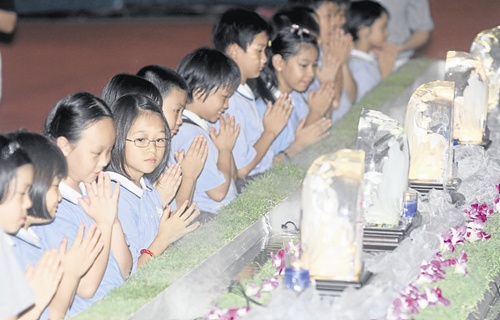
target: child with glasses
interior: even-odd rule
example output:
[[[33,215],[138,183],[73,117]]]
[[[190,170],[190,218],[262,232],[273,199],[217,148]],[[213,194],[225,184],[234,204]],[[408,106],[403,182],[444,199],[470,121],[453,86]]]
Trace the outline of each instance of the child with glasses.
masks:
[[[199,214],[195,202],[187,208],[188,201],[183,202],[176,211],[171,213],[169,203],[172,199],[164,199],[152,185],[152,181],[156,181],[165,170],[170,146],[170,133],[165,117],[156,102],[143,95],[135,94],[119,97],[111,107],[115,121],[117,136],[115,144],[111,154],[111,161],[108,169],[112,180],[120,183],[120,194],[118,206],[118,217],[123,227],[124,233],[133,259],[132,273],[151,258],[162,254],[172,243],[188,233],[193,231],[199,226],[199,222],[192,222]]]

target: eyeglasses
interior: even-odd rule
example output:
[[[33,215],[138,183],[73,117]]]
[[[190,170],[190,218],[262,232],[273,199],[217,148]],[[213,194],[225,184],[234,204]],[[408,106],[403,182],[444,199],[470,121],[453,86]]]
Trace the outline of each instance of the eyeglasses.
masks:
[[[154,143],[157,148],[162,148],[166,147],[167,141],[169,141],[169,139],[165,138],[160,138],[153,140],[148,139],[144,138],[138,138],[133,140],[129,139],[125,139],[126,141],[133,142],[135,146],[140,148],[144,148],[149,147],[150,143]]]

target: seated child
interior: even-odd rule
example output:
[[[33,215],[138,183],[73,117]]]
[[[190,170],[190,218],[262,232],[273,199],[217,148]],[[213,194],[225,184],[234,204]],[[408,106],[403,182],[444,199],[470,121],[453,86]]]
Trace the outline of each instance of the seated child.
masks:
[[[182,124],[182,114],[187,102],[192,100],[192,96],[188,96],[189,89],[184,79],[173,70],[169,68],[159,65],[150,65],[142,68],[137,74],[154,84],[160,92],[163,99],[162,111],[167,121],[172,136],[175,136]],[[198,135],[193,140],[187,152],[183,149],[176,153],[171,148],[169,158],[169,164],[176,160],[182,166],[182,181],[175,198],[176,202],[172,207],[181,204],[187,199],[190,203],[193,198],[196,181],[202,170],[207,157],[208,151],[206,139],[203,135]]]
[[[260,77],[254,80],[255,87],[254,91],[258,97],[257,102],[257,107],[260,115],[263,116],[269,101],[274,102],[283,93],[289,94],[294,91],[303,92],[307,89],[314,79],[317,65],[319,48],[316,39],[308,30],[296,25],[282,27],[278,31],[271,42],[270,51],[270,57]],[[302,151],[305,147],[322,139],[327,136],[332,121],[328,118],[323,117],[306,127],[306,114],[301,117],[295,111],[302,108],[309,109],[309,106],[297,107],[307,102],[301,99],[296,100],[292,97],[294,111],[284,130],[278,135],[271,147],[275,154],[283,153],[287,156],[292,156]],[[311,94],[309,102],[313,104],[332,104],[335,92],[331,91],[331,95],[326,97],[326,102],[321,94]]]
[[[217,214],[223,206],[236,197],[235,179],[236,173],[232,151],[240,129],[233,117],[228,114],[222,115],[228,106],[228,101],[239,83],[240,73],[236,64],[224,54],[215,50],[202,48],[194,51],[183,58],[178,67],[177,71],[185,80],[188,85],[192,100],[188,102],[183,113],[183,124],[172,140],[172,149],[177,152],[187,149],[195,137],[203,135],[207,141],[208,153],[205,164],[196,182],[193,199],[197,203],[200,210],[212,214]],[[208,124],[220,121],[219,132]]]
[[[373,50],[384,45],[387,35],[387,24],[389,17],[386,9],[378,3],[373,1],[360,1],[352,3],[347,15],[347,19],[345,29],[353,36],[354,46],[349,63],[349,67],[357,84],[358,91],[356,101],[360,101],[364,95],[373,89],[379,82],[390,74],[396,58],[396,50],[386,50],[384,55],[376,57]]]
[[[286,125],[292,111],[291,101],[286,93],[281,95],[274,104],[269,103],[262,121],[258,113],[254,94],[247,83],[248,79],[255,79],[259,76],[267,60],[265,49],[268,45],[270,29],[266,21],[255,12],[242,9],[230,9],[223,13],[214,27],[212,34],[212,41],[215,48],[225,53],[238,65],[241,75],[239,86],[236,92],[229,100],[228,112],[235,117],[237,123],[241,124],[241,131],[235,144],[233,151],[234,158],[237,170],[238,178],[242,179],[262,173],[271,168],[275,156],[270,147],[274,140]]]
[[[122,225],[133,260],[132,273],[152,257],[160,255],[174,242],[186,234],[193,231],[198,227],[199,223],[192,223],[199,213],[194,202],[186,211],[187,201],[179,207],[177,211],[171,214],[170,208],[167,204],[170,200],[161,199],[160,195],[153,186],[151,181],[156,181],[166,168],[170,137],[167,123],[159,107],[154,101],[143,95],[133,94],[120,97],[111,107],[115,121],[117,136],[116,142],[111,154],[111,161],[108,168],[111,179],[119,183],[120,191],[118,217]]]
[[[350,109],[356,98],[356,84],[348,67],[348,63],[352,46],[352,37],[344,32],[343,27],[345,23],[345,13],[349,6],[349,0],[290,0],[289,3],[301,6],[306,6],[315,12],[318,20],[320,31],[318,37],[318,42],[320,46],[320,57],[319,66],[316,73],[317,77],[311,86],[309,90],[318,90],[321,84],[330,82],[334,82],[337,93],[336,96],[336,109],[332,110],[331,118],[333,122],[340,120]]]
[[[56,216],[50,224],[32,227],[39,238],[43,239],[49,248],[57,248],[66,237],[70,246],[76,241],[82,222],[87,230],[95,223],[100,231],[103,248],[96,260],[85,275],[81,279],[73,302],[68,313],[72,316],[84,310],[97,301],[103,298],[106,293],[122,284],[129,274],[132,266],[132,258],[126,242],[120,222],[117,218],[119,187],[112,191],[109,175],[103,173],[103,169],[108,165],[116,134],[112,113],[103,101],[89,93],[82,92],[69,95],[58,102],[49,113],[45,125],[45,135],[55,142],[64,155],[68,166],[68,174],[58,186],[63,197],[58,207]]]
[[[103,89],[101,95],[104,101],[110,106],[121,97],[128,94],[141,94],[146,96],[153,100],[158,106],[162,106],[163,102],[162,95],[156,86],[147,80],[141,77],[135,75],[122,73],[114,76],[110,79]],[[155,188],[159,193],[163,203],[164,207],[171,202],[181,183],[182,179],[182,171],[180,165],[172,163],[164,173],[157,177],[157,180],[151,181],[154,185]]]
[[[23,270],[29,265],[36,265],[41,258],[46,248],[44,240],[39,238],[33,231],[31,226],[50,223],[55,217],[57,208],[61,198],[59,190],[59,183],[67,174],[67,168],[66,161],[62,153],[56,145],[45,137],[35,133],[20,131],[9,135],[18,142],[33,162],[34,172],[34,179],[29,193],[32,203],[23,226],[12,238],[14,243],[13,250]],[[72,246],[66,251],[67,240],[65,238],[59,247],[59,253],[64,271],[64,274],[54,297],[39,319],[63,319],[72,301],[81,278],[88,270],[95,260],[102,249],[102,243],[99,243],[100,233],[93,224],[90,228],[84,238],[84,226],[82,225]]]
[[[0,292],[0,317],[12,319],[38,319],[53,297],[58,287],[63,271],[58,254],[55,250],[48,251],[42,255],[35,267],[28,265],[24,273],[15,259],[13,252],[15,244],[7,234],[16,234],[22,226],[27,215],[27,211],[31,206],[30,190],[33,180],[34,172],[32,162],[26,153],[15,139],[0,135],[0,242],[1,246],[0,255],[0,277],[1,281]]]

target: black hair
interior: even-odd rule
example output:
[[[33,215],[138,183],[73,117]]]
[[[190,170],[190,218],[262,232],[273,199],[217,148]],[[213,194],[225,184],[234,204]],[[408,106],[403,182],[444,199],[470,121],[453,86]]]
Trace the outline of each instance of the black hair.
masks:
[[[331,2],[337,5],[337,6],[341,6],[343,5],[347,7],[349,6],[350,0],[289,0],[288,3],[294,5],[306,6],[311,8],[316,11],[319,7],[325,3],[327,3]]]
[[[0,204],[6,200],[6,197],[9,193],[9,187],[12,180],[16,179],[17,169],[26,164],[32,164],[31,160],[25,151],[16,140],[4,135],[0,135]]]
[[[44,134],[51,139],[55,140],[59,137],[65,137],[70,143],[76,143],[81,137],[81,133],[86,129],[98,121],[104,118],[108,118],[113,119],[111,111],[104,101],[87,92],[79,92],[67,96],[61,99],[51,110],[46,118],[45,125]]]
[[[217,50],[205,48],[199,48],[184,57],[177,68],[179,75],[184,78],[189,88],[189,95],[199,94],[203,95],[205,99],[214,91],[216,91],[220,88],[228,87],[233,93],[239,87],[241,76],[240,71],[236,63],[224,53]]]
[[[357,41],[359,38],[359,30],[363,27],[369,27],[378,19],[385,13],[389,16],[388,11],[382,5],[377,2],[373,1],[358,1],[351,3],[350,7],[346,15],[346,22],[344,27],[345,31],[352,35],[353,41]]]
[[[286,6],[281,9],[275,12],[271,19],[271,23],[273,31],[273,36],[270,38],[275,38],[278,31],[285,27],[289,27],[295,24],[307,29],[311,32],[317,36],[320,34],[320,29],[319,25],[317,21],[317,17],[316,13],[312,8],[304,6]]]
[[[46,199],[47,193],[56,177],[62,179],[67,176],[67,165],[66,160],[62,152],[54,142],[39,134],[25,131],[18,131],[9,135],[17,141],[31,159],[34,167],[34,179],[29,193],[32,201],[32,206],[28,211],[28,215],[44,219],[53,219],[47,210]]]
[[[112,77],[105,86],[101,94],[101,98],[110,106],[120,97],[129,94],[134,94],[136,93],[146,95],[154,101],[161,107],[162,105],[162,96],[158,88],[151,82],[139,76],[125,73],[121,73]]]
[[[297,25],[285,27],[279,30],[276,36],[271,42],[271,46],[268,51],[269,56],[265,67],[261,73],[260,77],[252,81],[249,81],[249,85],[251,86],[257,97],[260,97],[266,101],[270,101],[274,103],[275,98],[272,92],[272,88],[278,88],[278,82],[272,60],[272,56],[280,54],[284,60],[298,54],[303,46],[313,46],[319,52],[318,44],[316,38],[306,29],[302,28]]]
[[[116,140],[111,153],[111,160],[107,170],[116,172],[130,179],[129,175],[126,171],[126,161],[125,157],[126,139],[130,129],[136,120],[146,112],[157,113],[162,120],[168,143],[165,149],[165,153],[159,165],[150,173],[143,175],[152,182],[155,182],[165,170],[167,164],[168,156],[170,152],[170,131],[168,127],[167,121],[164,116],[162,111],[156,102],[144,95],[138,94],[131,94],[119,98],[111,107],[115,119],[116,131]]]
[[[170,68],[160,65],[149,65],[142,68],[138,71],[137,75],[149,81],[157,87],[162,97],[165,97],[169,95],[172,89],[176,88],[189,93],[189,89],[187,84],[185,80],[174,70]],[[191,101],[192,97],[188,94],[187,98],[189,103]]]
[[[225,52],[231,44],[236,44],[245,51],[249,45],[253,42],[255,36],[264,31],[269,37],[270,33],[270,28],[267,22],[258,14],[256,12],[245,9],[237,8],[232,8],[225,11],[219,18],[212,30],[212,43],[214,48],[223,52]]]

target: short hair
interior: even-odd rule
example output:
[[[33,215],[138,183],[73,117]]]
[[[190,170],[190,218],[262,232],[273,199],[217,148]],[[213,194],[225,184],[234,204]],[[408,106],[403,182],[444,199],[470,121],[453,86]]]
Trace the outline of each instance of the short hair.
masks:
[[[28,211],[28,215],[44,219],[52,219],[47,209],[46,198],[47,192],[51,187],[54,179],[58,178],[62,179],[67,176],[67,165],[66,160],[62,152],[54,142],[39,134],[25,131],[19,131],[10,134],[22,147],[32,161],[34,168],[34,179],[29,193],[32,201],[32,206]]]
[[[0,204],[7,200],[6,198],[9,193],[9,188],[12,181],[16,179],[17,169],[26,164],[31,164],[32,162],[27,154],[17,141],[5,135],[0,135]]]
[[[54,140],[61,136],[66,138],[70,143],[76,143],[81,137],[81,133],[86,129],[94,124],[98,121],[104,118],[108,118],[113,119],[111,111],[104,101],[87,92],[79,92],[67,96],[58,101],[49,113],[46,119],[45,124],[44,134],[52,140]]]
[[[385,14],[389,15],[388,11],[382,5],[377,2],[373,1],[358,1],[352,3],[346,15],[345,31],[352,35],[353,41],[357,41],[359,38],[359,30],[363,27],[369,27],[378,19],[385,13]]]
[[[119,98],[124,95],[136,93],[146,95],[154,101],[160,106],[162,105],[162,97],[157,87],[149,81],[136,75],[131,74],[121,73],[112,77],[105,86],[101,94],[101,98],[110,106]]]
[[[174,70],[170,68],[160,65],[149,65],[142,68],[138,71],[137,75],[147,80],[153,84],[157,87],[162,97],[167,97],[170,93],[172,89],[176,88],[189,93],[189,89],[187,84],[185,80]],[[188,93],[188,101],[191,101],[191,97]]]
[[[128,134],[135,121],[146,112],[158,114],[162,120],[166,136],[168,142],[171,137],[167,122],[162,111],[156,102],[144,95],[138,94],[131,94],[119,98],[111,107],[115,119],[116,131],[116,140],[113,148],[111,152],[111,159],[108,170],[118,173],[130,179],[130,177],[125,168],[126,164],[125,154],[126,140]],[[170,151],[170,142],[165,146],[165,153],[159,165],[150,173],[143,175],[151,181],[155,182],[165,170],[167,165],[168,155]]]
[[[220,88],[228,87],[233,93],[239,87],[241,76],[240,71],[236,63],[224,53],[217,50],[205,48],[199,48],[190,53],[182,59],[177,69],[180,76],[184,78],[189,88],[188,94],[192,96],[196,93],[200,93],[206,99],[214,89],[216,91]]]
[[[320,34],[320,29],[319,25],[317,21],[317,17],[316,13],[312,8],[305,6],[286,6],[281,9],[275,12],[271,19],[271,23],[273,31],[273,35],[271,39],[275,37],[279,30],[285,27],[289,27],[295,24],[303,28],[306,28],[317,36]]]
[[[231,44],[236,44],[245,51],[249,45],[253,42],[255,36],[260,33],[265,32],[269,37],[270,33],[270,28],[267,22],[258,14],[256,12],[245,9],[237,8],[232,8],[225,11],[219,18],[212,30],[212,42],[215,49],[225,52]]]
[[[338,6],[343,6],[341,5],[349,6],[350,1],[348,0],[288,0],[289,4],[295,5],[306,6],[311,8],[316,11],[319,7],[325,3],[331,2],[337,5]]]
[[[279,30],[277,34],[271,43],[271,46],[268,51],[269,57],[264,69],[261,73],[260,77],[249,83],[256,93],[258,97],[261,97],[265,100],[274,102],[275,100],[271,90],[273,87],[278,89],[278,82],[272,60],[272,56],[280,54],[284,60],[288,60],[289,58],[298,54],[303,46],[313,46],[319,54],[319,48],[317,40],[309,31],[296,25],[292,26],[287,26]]]

